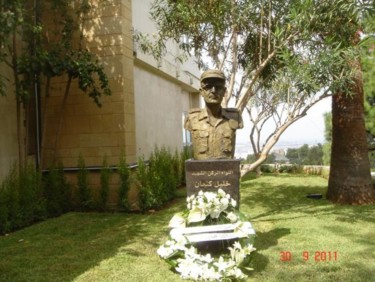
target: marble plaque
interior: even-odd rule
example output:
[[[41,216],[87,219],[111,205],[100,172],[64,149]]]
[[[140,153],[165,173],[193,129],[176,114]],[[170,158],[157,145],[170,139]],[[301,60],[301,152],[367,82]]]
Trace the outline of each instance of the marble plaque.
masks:
[[[220,189],[231,195],[232,198],[236,200],[238,204],[237,208],[239,207],[240,193],[239,195],[240,177],[240,161],[235,159],[221,159],[219,160],[187,160],[185,163],[186,183],[187,191],[187,196],[197,193],[202,190],[204,192],[208,191],[215,192]]]

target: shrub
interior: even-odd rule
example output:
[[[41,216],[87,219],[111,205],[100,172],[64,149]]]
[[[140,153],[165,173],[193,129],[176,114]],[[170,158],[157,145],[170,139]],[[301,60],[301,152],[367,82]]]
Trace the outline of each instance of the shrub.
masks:
[[[152,186],[152,177],[151,172],[149,168],[144,159],[145,158],[139,158],[138,163],[137,177],[139,189],[139,206],[142,211],[146,211],[148,209],[157,205],[156,198],[156,196],[154,196],[154,190]]]
[[[182,169],[179,164],[180,160],[176,157],[176,153],[173,157],[168,150],[164,148],[161,149],[155,148],[154,152],[151,154],[150,159],[147,165],[143,158],[139,159],[137,176],[139,183],[139,208],[143,211],[154,208],[159,208],[164,204],[174,198],[176,189],[181,183],[180,171]]]
[[[100,183],[101,185],[100,194],[98,206],[100,210],[106,210],[106,207],[109,195],[109,183],[111,171],[108,165],[107,161],[107,157],[104,157],[102,167],[100,171]]]
[[[303,173],[303,167],[302,165],[294,164],[290,164],[286,165],[281,165],[279,169],[279,172],[282,173],[289,173],[293,174],[298,173]]]
[[[45,200],[43,196],[42,179],[40,171],[35,168],[33,164],[28,164],[27,166],[21,169],[19,176],[19,204],[21,208],[20,213],[21,219],[24,226],[28,225],[35,221],[45,219],[47,215],[46,210]]]
[[[120,160],[118,171],[120,180],[119,186],[119,190],[118,203],[120,210],[126,211],[130,211],[130,206],[128,196],[130,188],[130,170],[127,164],[125,155],[126,154],[122,153]]]
[[[266,164],[262,164],[260,168],[262,173],[274,173],[275,171],[275,167],[274,165]]]
[[[13,167],[2,183],[0,190],[0,233],[5,233],[17,228],[21,225],[19,218],[19,214],[20,210],[19,205],[19,196],[17,186],[18,188],[18,171],[15,165]]]
[[[46,206],[48,214],[51,217],[58,216],[71,210],[72,206],[71,190],[71,186],[67,182],[65,178],[62,163],[57,168],[51,167],[43,179],[43,184],[44,196],[46,200]]]
[[[35,169],[31,164],[19,169],[15,164],[11,169],[8,175],[1,184],[0,191],[0,233],[4,233],[27,226],[36,221],[43,219],[47,216],[45,203],[46,203],[42,193],[41,176],[40,172]]]
[[[92,209],[93,205],[92,199],[92,195],[90,187],[88,181],[88,170],[87,170],[83,156],[80,154],[78,162],[78,172],[77,176],[78,180],[78,193],[79,209],[85,211]]]
[[[171,159],[173,171],[174,171],[174,176],[176,184],[176,186],[178,186],[182,183],[182,179],[183,169],[181,159],[181,154],[176,150],[174,154]]]
[[[184,147],[181,153],[180,154],[180,163],[181,175],[181,179],[180,181],[181,185],[185,185],[186,183],[185,165],[185,161],[191,158],[192,156],[192,149],[188,146],[184,146]]]

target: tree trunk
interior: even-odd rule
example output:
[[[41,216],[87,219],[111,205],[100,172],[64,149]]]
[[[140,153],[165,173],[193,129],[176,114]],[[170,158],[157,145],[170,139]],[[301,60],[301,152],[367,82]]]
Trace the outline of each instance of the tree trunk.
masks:
[[[332,98],[332,141],[331,162],[327,198],[334,203],[359,205],[366,204],[375,203],[375,190],[372,184],[368,154],[368,143],[367,145],[364,117],[363,83],[359,74],[354,81],[354,85],[350,86],[352,95],[348,95],[344,93],[336,93]],[[359,71],[359,61],[355,66]]]

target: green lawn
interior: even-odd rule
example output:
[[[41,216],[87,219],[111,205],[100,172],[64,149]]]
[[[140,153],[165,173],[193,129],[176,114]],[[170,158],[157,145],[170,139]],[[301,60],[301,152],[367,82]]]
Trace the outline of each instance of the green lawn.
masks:
[[[257,232],[256,251],[252,266],[254,270],[248,281],[374,281],[375,273],[375,206],[335,206],[323,199],[319,200],[309,199],[304,196],[309,193],[325,193],[327,182],[322,178],[315,176],[301,176],[279,175],[244,181],[241,188],[241,211],[248,215]],[[168,265],[156,255],[156,249],[167,237],[167,223],[174,213],[184,208],[184,198],[179,198],[166,209],[145,215],[137,214],[70,213],[58,218],[52,219],[0,238],[0,281],[166,281],[180,281],[179,276],[169,270]],[[285,262],[280,260],[281,252],[289,252],[291,259]],[[302,253],[309,254],[309,259],[305,261]],[[325,261],[317,261],[318,257],[323,260],[325,255]]]

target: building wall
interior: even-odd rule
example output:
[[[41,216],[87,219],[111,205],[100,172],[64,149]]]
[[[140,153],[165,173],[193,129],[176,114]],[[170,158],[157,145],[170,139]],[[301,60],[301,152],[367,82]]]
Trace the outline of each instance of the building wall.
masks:
[[[54,160],[61,160],[65,167],[77,167],[79,155],[83,156],[87,166],[100,168],[106,156],[109,165],[118,165],[120,156],[124,152],[129,163],[135,163],[138,156],[148,156],[155,145],[168,147],[172,150],[182,148],[183,141],[182,132],[182,114],[191,108],[200,106],[197,91],[199,84],[199,70],[192,60],[180,65],[175,59],[179,52],[176,44],[168,43],[168,56],[158,62],[149,55],[140,53],[133,42],[133,29],[150,32],[156,28],[148,17],[150,0],[111,0],[103,2],[91,0],[99,6],[95,8],[85,29],[88,40],[85,47],[98,54],[105,67],[109,79],[112,92],[111,96],[101,98],[102,107],[97,107],[89,96],[78,89],[77,81],[73,81],[65,108],[62,112],[62,104],[67,78],[54,78],[51,82],[51,91],[46,99],[46,93],[41,93],[42,131],[41,155],[43,168],[48,169]],[[0,109],[4,116],[0,121],[1,134],[0,143],[0,179],[8,172],[11,164],[18,160],[16,110],[16,106],[13,91],[6,97],[0,97]],[[60,120],[62,120],[61,134],[57,136]],[[41,88],[43,92],[46,81],[42,81]],[[51,31],[49,40],[53,40]],[[54,15],[48,15],[50,20]]]
[[[12,165],[18,161],[17,129],[16,102],[15,95],[13,91],[12,86],[9,81],[7,84],[7,95],[4,97],[0,96],[0,112],[2,116],[0,120],[0,129],[1,127],[0,136],[0,182],[6,176],[10,169]],[[0,71],[1,75],[5,75],[11,73],[9,69],[5,70],[0,67]]]
[[[135,129],[134,90],[133,77],[133,47],[131,25],[131,0],[114,0],[99,4],[98,8],[93,11],[92,18],[86,26],[86,34],[89,39],[86,45],[89,49],[99,55],[105,67],[106,72],[109,77],[112,95],[101,98],[102,107],[97,107],[88,95],[79,91],[77,82],[72,83],[72,91],[68,96],[66,108],[63,112],[62,133],[57,137],[57,131],[60,120],[61,106],[67,78],[57,79],[52,83],[52,95],[46,100],[45,117],[45,126],[43,146],[43,167],[48,167],[56,158],[62,161],[65,167],[76,167],[79,155],[83,156],[87,166],[101,166],[105,156],[109,165],[118,165],[121,153],[125,152],[128,162],[136,162]],[[56,156],[54,150],[57,138]]]
[[[194,95],[183,89],[179,84],[167,79],[163,79],[157,74],[137,66],[134,67],[135,86],[136,124],[137,132],[136,136],[137,144],[137,155],[148,157],[156,146],[169,148],[173,152],[177,149],[178,151],[182,150],[183,140],[182,132],[183,126],[183,112],[188,111],[191,106],[191,96]]]
[[[167,54],[159,61],[155,60],[152,55],[143,53],[135,42],[134,49],[135,62],[134,71],[135,99],[137,156],[147,158],[156,146],[169,148],[173,153],[175,149],[181,150],[183,146],[183,113],[188,111],[191,107],[199,107],[199,97],[198,93],[199,83],[199,69],[192,58],[183,63],[179,62],[176,58],[180,55],[178,45],[172,42],[167,42]],[[152,1],[148,0],[133,0],[133,24],[134,32],[146,33],[150,36],[157,31],[155,23],[150,18],[149,13]]]

